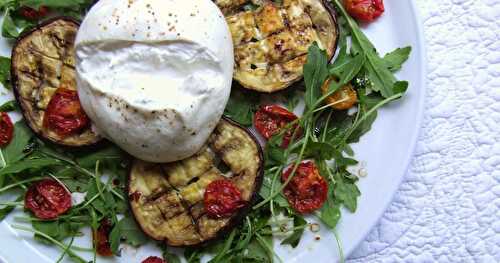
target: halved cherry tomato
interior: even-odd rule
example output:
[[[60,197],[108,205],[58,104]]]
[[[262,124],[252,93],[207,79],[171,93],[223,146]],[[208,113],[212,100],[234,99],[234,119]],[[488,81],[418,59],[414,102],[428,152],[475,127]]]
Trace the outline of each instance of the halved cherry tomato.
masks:
[[[90,120],[82,108],[76,91],[64,88],[59,88],[52,97],[47,107],[44,118],[44,127],[49,128],[61,136],[68,136],[77,133],[86,128],[90,125]]]
[[[109,240],[109,236],[112,229],[112,225],[109,219],[108,218],[104,218],[100,223],[99,228],[98,226],[97,230],[93,231],[93,238],[96,250],[98,255],[108,257],[113,255],[113,252],[111,250],[111,245]]]
[[[258,132],[266,139],[270,139],[274,135],[280,132],[281,129],[298,118],[295,114],[280,106],[276,105],[264,105],[255,113],[254,120],[254,124]],[[282,147],[284,148],[288,147],[294,132],[297,129],[298,125],[294,125],[294,128],[287,130],[283,138]],[[297,131],[295,136],[300,136],[301,131]]]
[[[37,19],[45,17],[48,13],[49,9],[45,6],[40,6],[38,10],[35,9],[27,6],[22,6],[19,11],[21,15],[22,16],[28,19],[34,20]]]
[[[339,110],[346,110],[352,107],[357,103],[358,98],[356,92],[351,84],[347,84],[336,91],[330,96],[325,99],[327,104],[332,104],[332,108]],[[322,85],[321,89],[323,94],[327,94],[329,89],[329,85],[331,81],[331,77]]]
[[[319,171],[313,161],[302,161],[299,165],[294,176],[285,188],[283,192],[289,203],[296,211],[302,214],[310,213],[322,207],[327,198],[328,189],[328,185],[326,181],[319,173]],[[286,182],[293,171],[294,165],[292,165],[286,169],[282,176],[282,183]]]
[[[208,185],[205,191],[204,198],[204,203],[205,209],[208,215],[213,218],[223,218],[232,216],[235,212],[246,205],[246,202],[242,198],[241,193],[237,186],[229,180],[216,180]]]
[[[162,259],[158,257],[154,256],[151,256],[142,261],[142,263],[168,263],[166,262]]]
[[[383,0],[344,0],[344,4],[347,11],[351,16],[361,21],[366,22],[373,22],[376,18],[380,17],[385,10]]]
[[[54,180],[46,179],[35,183],[29,188],[25,196],[25,208],[31,210],[37,218],[44,219],[54,219],[67,211],[71,208],[71,196],[64,186]]]
[[[0,112],[0,147],[3,147],[8,145],[11,141],[13,137],[13,133],[14,127],[12,122],[8,114],[4,112]]]

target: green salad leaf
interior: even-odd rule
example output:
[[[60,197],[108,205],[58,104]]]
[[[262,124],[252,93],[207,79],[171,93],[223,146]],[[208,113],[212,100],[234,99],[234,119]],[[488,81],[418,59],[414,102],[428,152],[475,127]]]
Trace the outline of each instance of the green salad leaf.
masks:
[[[412,49],[409,45],[408,47],[398,48],[391,52],[386,54],[383,58],[383,60],[386,66],[391,72],[395,72],[399,71],[402,67],[402,66],[408,59],[410,55]]]
[[[0,82],[6,89],[10,89],[12,88],[11,79],[11,59],[7,57],[4,57],[0,56]],[[6,110],[2,110],[0,111],[4,111]]]
[[[253,123],[253,116],[259,104],[259,96],[255,93],[250,91],[246,91],[239,87],[233,87],[231,92],[231,96],[225,109],[224,115],[237,122],[244,126],[251,126]]]

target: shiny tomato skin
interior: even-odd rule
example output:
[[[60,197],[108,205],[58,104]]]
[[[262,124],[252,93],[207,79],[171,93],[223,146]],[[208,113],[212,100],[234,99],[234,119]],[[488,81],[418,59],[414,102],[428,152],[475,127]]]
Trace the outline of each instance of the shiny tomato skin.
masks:
[[[327,198],[328,190],[328,185],[326,181],[319,173],[319,171],[313,161],[303,161],[298,166],[295,174],[283,191],[283,193],[292,207],[298,212],[302,214],[308,214],[322,207]],[[284,172],[282,176],[282,182],[285,183],[293,171],[294,165],[290,165]]]
[[[28,19],[35,20],[35,19],[39,19],[44,17],[48,15],[49,9],[45,6],[40,6],[38,10],[35,9],[27,6],[22,6],[19,11],[21,15],[22,16]]]
[[[255,113],[254,120],[254,125],[259,133],[266,139],[270,139],[274,135],[280,132],[281,129],[286,126],[290,123],[298,119],[298,118],[295,114],[280,106],[276,105],[264,105]],[[293,135],[293,131],[297,129],[298,125],[294,125],[294,129],[289,129],[285,134],[283,138],[282,147],[284,148],[288,147],[289,144]],[[300,130],[295,133],[300,136]]]
[[[325,99],[326,104],[332,105],[331,107],[336,110],[346,110],[351,108],[357,103],[358,99],[357,93],[351,84],[345,85]],[[332,80],[333,79],[329,78],[324,83],[321,88],[323,95],[325,95],[328,93],[329,85]]]
[[[154,256],[151,256],[142,261],[142,263],[168,263],[166,262],[162,259],[158,257]]]
[[[71,209],[71,196],[70,194],[63,185],[56,181],[51,179],[44,179],[46,180],[39,181],[30,186],[25,196],[25,208],[33,212],[34,215],[38,218],[47,220],[50,219],[56,219],[60,215]]]
[[[0,147],[4,147],[8,145],[11,141],[13,137],[14,126],[8,114],[4,112],[0,112]]]
[[[206,189],[204,195],[204,203],[205,209],[208,215],[213,218],[224,218],[232,216],[238,210],[246,205],[246,202],[242,198],[240,191],[234,183],[229,180],[217,180],[209,184]]]
[[[44,118],[44,127],[52,130],[60,136],[68,136],[73,135],[88,127],[90,124],[90,120],[84,111],[81,105],[76,91],[64,88],[59,88],[52,97],[47,107]]]
[[[94,244],[98,255],[106,257],[113,256],[113,253],[111,249],[111,245],[109,240],[109,236],[112,229],[112,225],[109,219],[108,218],[104,218],[100,223],[99,227],[93,233]]]
[[[371,22],[381,16],[385,10],[383,0],[344,0],[344,4],[347,11],[350,15],[358,20],[365,22]]]

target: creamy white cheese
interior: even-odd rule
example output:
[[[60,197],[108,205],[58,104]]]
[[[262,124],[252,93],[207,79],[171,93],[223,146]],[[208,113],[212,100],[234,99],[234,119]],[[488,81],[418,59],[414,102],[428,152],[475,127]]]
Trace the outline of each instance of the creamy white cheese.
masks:
[[[234,62],[233,49],[230,32],[223,16],[218,8],[209,0],[100,0],[90,11],[85,18],[78,33],[76,41],[77,73],[78,91],[83,108],[95,124],[97,131],[137,158],[153,162],[170,162],[186,158],[196,153],[204,144],[220,119],[230,94]]]

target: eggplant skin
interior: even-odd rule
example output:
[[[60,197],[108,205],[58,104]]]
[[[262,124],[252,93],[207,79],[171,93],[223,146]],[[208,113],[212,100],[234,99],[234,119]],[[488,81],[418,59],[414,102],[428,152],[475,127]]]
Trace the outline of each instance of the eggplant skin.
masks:
[[[177,162],[166,164],[149,163],[135,159],[130,167],[128,188],[130,206],[136,221],[145,234],[156,240],[165,242],[168,246],[179,247],[200,247],[221,238],[239,224],[251,208],[252,204],[256,199],[262,183],[264,160],[262,150],[256,138],[250,131],[231,120],[224,117],[220,122],[204,148],[194,156]],[[241,190],[243,199],[247,201],[247,205],[231,217],[220,219],[212,219],[205,214],[203,200],[204,188],[212,181],[225,178],[216,163],[218,159],[225,163],[231,170],[230,180]],[[238,156],[245,157],[249,162],[240,162]],[[250,148],[254,156],[249,156],[245,154]],[[232,161],[226,158],[235,158]]]
[[[22,33],[15,43],[12,51],[11,76],[14,96],[20,107],[27,124],[38,137],[50,143],[70,148],[92,148],[99,145],[103,141],[102,137],[92,131],[91,126],[78,134],[62,137],[42,126],[46,108],[56,89],[63,85],[67,88],[76,90],[76,83],[74,63],[75,59],[73,45],[80,23],[71,17],[55,17],[42,22],[30,30]]]
[[[315,42],[328,53],[329,59],[333,58],[337,47],[339,36],[339,27],[336,13],[332,5],[327,0],[283,0],[279,3],[268,0],[253,1],[249,0],[215,0],[216,4],[220,7],[225,16],[232,34],[235,51],[235,65],[234,78],[245,88],[265,93],[273,93],[287,88],[303,78],[303,66],[306,62],[308,47]],[[245,10],[242,6],[250,3],[257,4],[258,8],[254,10]]]

